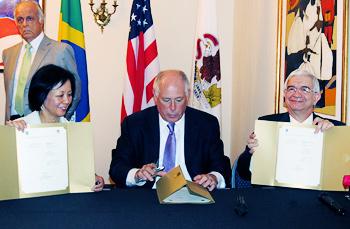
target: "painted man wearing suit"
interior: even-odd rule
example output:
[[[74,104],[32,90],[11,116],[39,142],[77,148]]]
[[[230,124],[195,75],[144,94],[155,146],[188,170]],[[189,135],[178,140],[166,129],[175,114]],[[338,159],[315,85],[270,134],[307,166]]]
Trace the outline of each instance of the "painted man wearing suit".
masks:
[[[43,33],[44,19],[43,13],[39,5],[34,1],[27,0],[29,1],[23,1],[17,4],[14,13],[16,25],[23,41],[3,51],[4,71],[4,81],[6,96],[6,113],[5,120],[14,119],[31,113],[28,103],[28,92],[31,79],[36,71],[43,66],[50,64],[58,65],[73,73],[76,80],[76,93],[71,106],[66,115],[68,119],[72,116],[80,98],[80,92],[81,88],[73,50],[69,45],[55,41],[49,38]],[[22,101],[23,105],[23,110],[19,112],[15,109],[17,86],[24,56],[26,51],[25,45],[30,44],[31,56],[31,64],[26,83],[24,88]]]
[[[155,168],[166,164],[166,148],[167,136],[169,139],[170,132],[167,127],[168,123],[175,123],[174,131],[176,138],[176,161],[175,166],[180,165],[185,177],[211,190],[225,187],[225,159],[223,151],[223,143],[220,138],[220,131],[218,121],[214,116],[192,108],[187,107],[190,90],[189,82],[186,76],[182,71],[174,70],[168,70],[159,73],[155,80],[153,89],[154,95],[155,106],[133,114],[125,118],[121,127],[121,135],[118,140],[116,148],[112,152],[112,160],[109,173],[111,177],[119,187],[130,187],[135,186],[152,187],[157,176],[163,176],[165,172],[156,172]]]
[[[315,133],[326,130],[334,126],[346,125],[344,123],[334,120],[322,118],[314,113],[314,107],[321,97],[319,84],[317,78],[311,73],[305,70],[298,69],[290,73],[285,82],[284,89],[284,94],[285,102],[288,112],[279,114],[274,114],[260,117],[259,120],[282,122],[288,122],[302,124],[310,124],[316,125]],[[247,145],[245,151],[239,156],[237,167],[237,172],[242,179],[250,181],[251,177],[250,166],[251,157],[258,145],[258,140],[253,132],[247,140]]]

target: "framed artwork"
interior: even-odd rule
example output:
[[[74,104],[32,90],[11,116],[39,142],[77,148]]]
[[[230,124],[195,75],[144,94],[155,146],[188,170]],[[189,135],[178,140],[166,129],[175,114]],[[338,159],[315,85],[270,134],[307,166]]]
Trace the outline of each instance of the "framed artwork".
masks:
[[[0,0],[0,29],[1,27],[0,34],[0,72],[4,71],[3,70],[2,55],[2,51],[7,48],[21,41],[21,39],[16,28],[14,20],[13,11],[15,7],[16,4],[22,0],[10,0],[2,1]],[[45,1],[43,0],[36,0],[44,10],[45,7]]]
[[[319,81],[321,92],[321,100],[316,104],[315,111],[323,116],[346,122],[347,75],[347,62],[348,14],[348,0],[279,0],[278,4],[277,53],[276,89],[275,108],[276,113],[281,112],[285,110],[283,93],[285,80],[292,71],[298,68],[305,69],[313,73]]]

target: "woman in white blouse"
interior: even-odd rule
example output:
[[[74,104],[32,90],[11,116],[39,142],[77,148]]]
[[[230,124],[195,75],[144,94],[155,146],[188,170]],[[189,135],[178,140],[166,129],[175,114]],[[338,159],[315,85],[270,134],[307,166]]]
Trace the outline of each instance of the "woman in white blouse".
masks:
[[[28,94],[29,106],[33,112],[21,118],[11,121],[6,122],[7,125],[16,127],[17,129],[22,131],[29,125],[33,125],[45,123],[65,123],[69,121],[64,116],[71,105],[75,90],[75,79],[72,73],[56,65],[46,65],[38,70],[34,75],[31,81]],[[95,174],[96,184],[93,188],[94,191],[100,191],[103,189],[104,181],[103,177],[96,175]]]

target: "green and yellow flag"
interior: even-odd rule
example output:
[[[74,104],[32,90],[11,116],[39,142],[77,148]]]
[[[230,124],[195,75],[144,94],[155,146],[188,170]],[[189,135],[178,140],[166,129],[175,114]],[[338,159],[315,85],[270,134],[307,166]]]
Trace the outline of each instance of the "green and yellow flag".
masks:
[[[75,54],[75,58],[77,63],[78,73],[81,80],[81,98],[78,106],[76,110],[76,116],[75,120],[78,122],[86,122],[90,121],[89,95],[88,90],[88,79],[86,58],[85,45],[82,17],[81,10],[80,0],[62,0],[61,5],[58,40],[65,43],[69,44],[73,49]]]

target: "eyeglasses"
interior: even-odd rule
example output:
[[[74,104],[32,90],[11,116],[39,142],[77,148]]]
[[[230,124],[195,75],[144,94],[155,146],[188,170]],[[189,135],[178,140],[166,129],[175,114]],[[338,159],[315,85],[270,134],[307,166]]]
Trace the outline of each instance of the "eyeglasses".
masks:
[[[311,92],[315,92],[313,90],[306,86],[301,86],[303,87],[298,88],[294,86],[288,86],[286,90],[288,94],[289,93],[293,94],[296,93],[298,91],[303,94],[307,95],[311,93]]]

